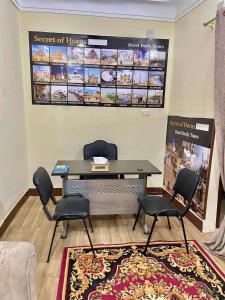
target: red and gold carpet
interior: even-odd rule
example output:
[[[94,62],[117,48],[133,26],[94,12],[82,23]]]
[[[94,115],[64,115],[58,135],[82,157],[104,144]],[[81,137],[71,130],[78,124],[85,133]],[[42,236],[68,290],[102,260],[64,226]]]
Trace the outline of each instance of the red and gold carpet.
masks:
[[[152,299],[191,300],[225,299],[225,276],[223,273],[209,257],[196,241],[189,241],[190,254],[186,254],[185,245],[181,242],[159,242],[151,243],[146,255],[142,255],[143,243],[114,245],[103,245],[95,246],[96,252],[95,260],[88,247],[69,247],[64,249],[58,289],[57,300],[143,300]]]

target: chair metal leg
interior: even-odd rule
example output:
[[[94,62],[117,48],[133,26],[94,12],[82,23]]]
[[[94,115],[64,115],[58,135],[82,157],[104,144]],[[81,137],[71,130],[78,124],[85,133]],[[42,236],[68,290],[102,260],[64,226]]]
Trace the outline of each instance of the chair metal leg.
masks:
[[[143,253],[146,254],[147,248],[149,244],[151,237],[152,234],[157,220],[157,217],[154,217],[153,223],[149,234],[148,239],[145,246],[144,251]]]
[[[91,217],[88,217],[89,223],[93,234],[93,229],[92,224],[90,218]]]
[[[86,223],[84,219],[82,219],[83,222],[86,230],[89,241],[94,258],[95,257],[96,257],[95,253],[91,240],[88,229]]]
[[[189,253],[188,245],[186,236],[184,224],[182,215],[181,217],[180,215],[180,219],[182,226],[183,233],[185,241],[185,242],[187,253]]]
[[[169,216],[167,216],[168,225],[170,230],[171,230],[171,226]]]
[[[48,263],[50,259],[51,250],[52,248],[53,242],[55,235],[56,229],[58,225],[58,221],[56,221],[53,234],[52,237],[51,243],[50,246],[48,255],[47,262]]]
[[[62,221],[62,226],[61,235],[61,239],[66,239],[67,237],[68,226],[68,222],[69,221],[66,220]]]
[[[132,229],[133,231],[135,229],[137,221],[139,217],[141,209],[141,204],[139,204],[139,207],[137,215]]]

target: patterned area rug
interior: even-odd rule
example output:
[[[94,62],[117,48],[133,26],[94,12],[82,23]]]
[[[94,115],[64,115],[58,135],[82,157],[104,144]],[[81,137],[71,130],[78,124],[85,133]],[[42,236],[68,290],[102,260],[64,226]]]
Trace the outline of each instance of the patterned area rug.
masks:
[[[187,254],[183,243],[179,242],[152,242],[145,256],[142,254],[143,248],[143,243],[112,245],[103,245],[95,246],[96,252],[95,260],[89,248],[73,247],[65,248],[62,263],[58,289],[57,300],[126,300],[169,299],[173,300],[192,299],[192,300],[225,299],[225,276],[223,273],[209,257],[196,241],[189,241],[190,254]]]

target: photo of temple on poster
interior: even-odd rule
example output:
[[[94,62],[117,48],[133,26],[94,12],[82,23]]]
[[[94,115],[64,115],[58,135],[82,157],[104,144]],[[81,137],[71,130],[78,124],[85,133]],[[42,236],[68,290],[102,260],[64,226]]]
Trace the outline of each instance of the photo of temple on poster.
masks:
[[[169,39],[154,39],[89,35],[45,32],[37,32],[29,31],[32,102],[33,104],[48,105],[58,105],[119,107],[164,108],[165,96]]]
[[[188,118],[177,116],[168,116],[166,143],[164,166],[164,189],[170,193],[172,193],[173,188],[178,172],[183,168],[189,168],[197,173],[200,177],[200,182],[193,199],[194,205],[192,209],[201,219],[205,219],[205,214],[207,202],[207,196],[211,161],[214,136],[214,119],[196,118]],[[179,199],[177,200],[181,201],[183,200]]]

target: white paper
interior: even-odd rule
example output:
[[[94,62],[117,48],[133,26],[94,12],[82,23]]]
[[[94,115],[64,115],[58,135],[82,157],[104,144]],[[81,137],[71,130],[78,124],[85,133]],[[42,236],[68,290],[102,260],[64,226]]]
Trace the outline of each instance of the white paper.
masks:
[[[196,123],[196,129],[199,130],[205,131],[209,131],[209,125],[207,124]]]
[[[107,46],[107,40],[95,39],[88,39],[88,45],[92,45],[103,46]]]
[[[103,157],[93,157],[94,163],[95,164],[104,164],[108,163],[108,159],[107,159]]]

